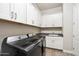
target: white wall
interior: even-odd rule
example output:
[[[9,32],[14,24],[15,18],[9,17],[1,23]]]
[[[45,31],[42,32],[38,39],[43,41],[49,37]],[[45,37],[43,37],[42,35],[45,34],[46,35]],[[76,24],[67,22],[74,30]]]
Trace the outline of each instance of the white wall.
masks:
[[[64,50],[71,51],[72,51],[73,47],[72,49],[73,45],[72,47],[73,44],[72,43],[72,35],[73,37],[72,28],[72,23],[73,17],[72,19],[73,15],[73,9],[72,11],[73,7],[71,6],[74,6],[70,3],[64,3],[63,6],[63,31],[64,39],[64,43],[63,41],[64,45],[63,46]]]
[[[63,30],[54,30],[56,29],[52,30],[53,29],[49,30],[41,30],[41,33],[58,33],[63,34],[62,31]]]
[[[62,29],[62,27],[54,27],[50,28],[43,28],[41,29],[41,33],[59,33],[63,34]]]

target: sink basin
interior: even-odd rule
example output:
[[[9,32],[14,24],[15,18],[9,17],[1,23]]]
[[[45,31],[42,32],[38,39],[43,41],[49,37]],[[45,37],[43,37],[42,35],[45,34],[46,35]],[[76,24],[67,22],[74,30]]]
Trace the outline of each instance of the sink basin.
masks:
[[[35,44],[33,43],[37,42],[37,39],[32,39],[34,40],[31,40],[21,45],[20,47],[25,48],[31,45],[31,44]]]
[[[38,40],[39,39],[34,39],[30,40],[30,42],[34,42]]]

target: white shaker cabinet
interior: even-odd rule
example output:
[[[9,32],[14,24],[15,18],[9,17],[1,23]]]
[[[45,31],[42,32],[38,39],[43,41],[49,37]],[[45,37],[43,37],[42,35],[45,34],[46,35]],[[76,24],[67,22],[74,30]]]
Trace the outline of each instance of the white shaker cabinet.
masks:
[[[62,12],[58,13],[52,14],[54,13],[50,14],[44,14],[42,17],[42,23],[41,27],[62,27],[62,13],[60,13]]]
[[[11,19],[17,22],[24,23],[26,23],[26,15],[27,17],[26,12],[26,6],[27,8],[26,3],[12,3],[11,5],[10,3],[10,8],[11,16],[13,13],[13,19]]]
[[[41,19],[39,18],[41,18],[41,14],[38,8],[31,3],[27,3],[27,24],[34,25],[35,26],[39,26],[41,24],[39,23]]]
[[[10,20],[11,19],[10,14],[10,4],[8,3],[0,3],[0,18],[3,19]]]
[[[27,3],[27,24],[34,25],[34,8],[32,4],[31,3]]]
[[[63,47],[63,38],[61,37],[56,37],[46,36],[46,47],[50,48],[61,49],[62,51]]]
[[[51,21],[53,22],[55,27],[62,27],[62,13],[56,13],[58,14],[54,14],[54,19]]]
[[[26,23],[26,15],[27,17],[26,12],[26,6],[27,8],[26,3],[16,3],[15,6],[15,19],[19,22]]]
[[[13,21],[22,23],[26,23],[26,6],[27,8],[26,3],[0,3],[0,18],[3,19]]]

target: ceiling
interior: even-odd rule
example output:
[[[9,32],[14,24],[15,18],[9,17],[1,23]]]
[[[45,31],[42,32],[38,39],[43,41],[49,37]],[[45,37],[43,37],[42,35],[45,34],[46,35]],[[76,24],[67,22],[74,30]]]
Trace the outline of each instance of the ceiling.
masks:
[[[53,8],[57,7],[62,6],[62,3],[36,3],[36,4],[40,10],[44,10]]]

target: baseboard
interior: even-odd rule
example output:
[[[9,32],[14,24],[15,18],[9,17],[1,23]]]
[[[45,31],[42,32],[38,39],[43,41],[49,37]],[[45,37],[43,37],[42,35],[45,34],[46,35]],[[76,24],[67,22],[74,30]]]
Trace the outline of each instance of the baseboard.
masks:
[[[63,52],[70,53],[70,54],[74,54],[73,51],[65,50],[63,50]]]
[[[45,48],[52,49],[59,50],[60,51],[64,51],[61,49],[54,48],[48,47]]]

